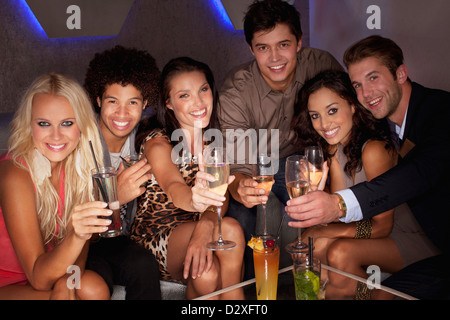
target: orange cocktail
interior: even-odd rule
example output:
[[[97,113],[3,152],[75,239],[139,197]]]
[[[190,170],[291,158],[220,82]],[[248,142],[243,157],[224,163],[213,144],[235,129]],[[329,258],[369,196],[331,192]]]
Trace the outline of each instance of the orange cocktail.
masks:
[[[277,294],[279,259],[279,247],[271,240],[268,241],[272,241],[271,246],[263,245],[259,245],[253,246],[253,251],[257,298],[259,300],[276,300]]]

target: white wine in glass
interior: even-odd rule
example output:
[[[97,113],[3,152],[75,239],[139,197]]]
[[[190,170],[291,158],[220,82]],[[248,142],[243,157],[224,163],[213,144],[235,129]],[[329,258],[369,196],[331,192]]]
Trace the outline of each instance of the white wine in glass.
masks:
[[[224,197],[227,190],[229,175],[229,166],[225,160],[225,155],[223,149],[218,147],[213,148],[208,146],[205,150],[204,163],[205,172],[209,173],[215,178],[215,182],[208,182],[208,186],[209,190]],[[206,247],[211,250],[225,250],[233,248],[237,245],[235,242],[227,240],[223,240],[222,236],[221,223],[222,219],[221,214],[221,206],[217,206],[218,220],[218,234],[219,238],[217,241],[209,242]]]
[[[309,190],[310,186],[310,184],[306,181],[291,181],[293,182],[286,183],[287,190],[289,195],[291,199],[307,194]]]
[[[222,196],[224,196],[227,190],[228,185],[229,171],[229,165],[227,164],[220,164],[218,165],[204,165],[205,171],[206,172],[214,176],[216,180],[213,182],[209,182],[209,190],[213,192]]]
[[[257,188],[265,190],[264,196],[268,196],[272,188],[274,181],[272,162],[271,158],[265,154],[258,154],[256,163],[252,165],[252,179],[258,183]],[[266,202],[262,202],[261,204],[263,211],[263,232],[260,236],[264,241],[275,238],[267,232],[267,223]]]
[[[294,155],[287,158],[286,163],[285,175],[286,183],[286,187],[289,195],[291,199],[301,196],[308,193],[310,187],[309,170],[308,163],[306,157],[298,155]],[[286,247],[287,252],[292,254],[299,253],[305,253],[308,249],[308,245],[301,241],[301,228],[298,228],[298,236],[297,241],[288,244]]]

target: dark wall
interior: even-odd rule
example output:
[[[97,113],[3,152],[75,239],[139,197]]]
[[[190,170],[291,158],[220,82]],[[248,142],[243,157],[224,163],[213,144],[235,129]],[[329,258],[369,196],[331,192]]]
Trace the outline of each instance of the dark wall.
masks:
[[[108,49],[118,44],[147,50],[152,54],[161,68],[170,59],[184,54],[209,64],[215,75],[217,83],[221,84],[225,76],[233,67],[250,60],[252,56],[245,42],[242,31],[235,31],[231,24],[224,23],[217,10],[218,0],[136,0],[119,34],[114,37],[63,39],[49,39],[36,23],[24,0],[2,0],[0,8],[0,113],[15,111],[22,92],[37,76],[53,71],[71,75],[82,83],[87,66],[96,52]],[[305,34],[303,44],[309,45],[309,0],[296,0],[294,5],[300,12],[303,18],[302,25]]]
[[[450,78],[449,74],[450,56],[450,38],[449,34],[450,26],[450,0],[344,0],[310,0],[310,28],[311,46],[328,50],[341,62],[345,50],[353,43],[368,36],[376,34],[393,39],[402,48],[405,56],[405,63],[409,70],[409,74],[412,80],[427,86],[446,90],[450,90]]]

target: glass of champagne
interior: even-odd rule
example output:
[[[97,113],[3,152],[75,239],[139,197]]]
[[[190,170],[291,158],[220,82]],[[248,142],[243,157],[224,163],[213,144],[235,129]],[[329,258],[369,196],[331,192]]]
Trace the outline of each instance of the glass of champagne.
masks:
[[[318,146],[311,146],[306,148],[305,155],[308,161],[309,170],[310,174],[310,188],[312,192],[317,190],[323,175],[323,165],[324,159],[322,149]]]
[[[214,176],[215,180],[214,182],[208,182],[209,190],[217,194],[224,196],[227,190],[229,175],[229,166],[225,160],[225,154],[223,148],[219,147],[206,147],[204,154],[204,167],[206,172]],[[221,206],[217,206],[216,210],[218,214],[218,232],[219,240],[211,242],[207,244],[207,248],[213,250],[225,250],[230,249],[236,246],[236,243],[232,241],[222,239],[221,223],[222,219],[221,214]]]
[[[305,156],[298,155],[294,155],[287,158],[286,163],[285,175],[287,191],[291,199],[301,196],[308,193],[310,185],[308,162]],[[287,252],[292,254],[299,253],[306,253],[308,249],[308,245],[301,241],[301,228],[298,228],[298,236],[297,240],[287,245],[286,248]]]
[[[263,195],[268,196],[271,190],[274,183],[274,176],[271,158],[265,154],[258,154],[256,164],[252,164],[252,177],[258,184],[258,189],[264,189],[265,193]],[[266,217],[266,202],[262,202],[263,215],[264,225],[263,234],[259,236],[264,240],[273,239],[273,236],[268,234],[267,230]]]

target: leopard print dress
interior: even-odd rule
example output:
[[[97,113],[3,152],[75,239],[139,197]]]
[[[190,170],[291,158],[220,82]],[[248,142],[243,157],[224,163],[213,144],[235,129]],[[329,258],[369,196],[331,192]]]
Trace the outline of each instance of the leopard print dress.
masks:
[[[167,248],[169,239],[172,232],[179,224],[198,220],[198,213],[194,212],[188,212],[174,206],[173,202],[169,201],[167,196],[161,188],[154,177],[147,184],[146,191],[138,200],[138,206],[131,233],[131,239],[152,252],[156,258],[159,264],[161,278],[165,280],[174,281],[169,274],[167,267]],[[198,165],[190,163],[179,167],[180,172],[188,186],[192,187],[195,182],[195,176],[198,170]],[[149,133],[142,144],[140,150],[140,155],[143,154],[145,142],[155,137],[163,137],[170,142],[169,137],[161,130],[157,129]]]

